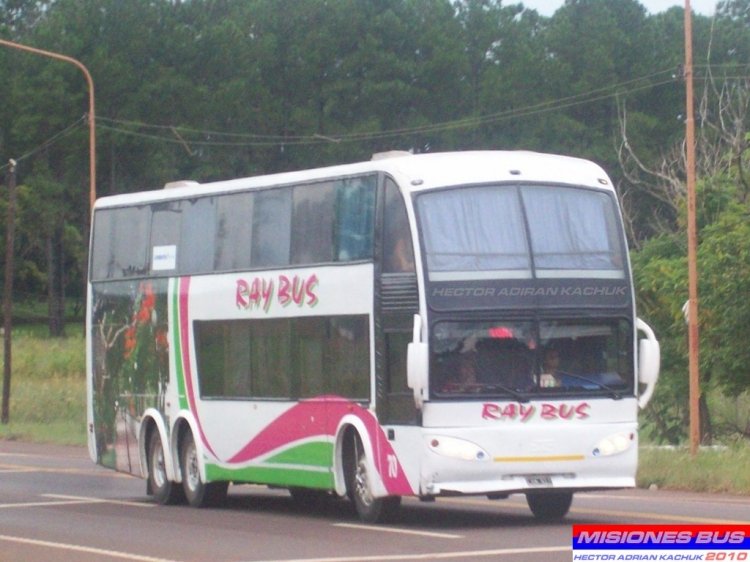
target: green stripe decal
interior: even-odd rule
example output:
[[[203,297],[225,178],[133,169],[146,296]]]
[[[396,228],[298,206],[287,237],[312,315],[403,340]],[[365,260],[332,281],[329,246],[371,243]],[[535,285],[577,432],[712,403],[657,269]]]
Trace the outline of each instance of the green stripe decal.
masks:
[[[322,489],[334,489],[334,479],[331,472],[310,471],[298,468],[286,468],[278,466],[269,467],[259,466],[251,466],[238,469],[233,469],[207,463],[206,468],[207,481],[216,481],[247,482],[253,483],[291,487],[295,486]]]
[[[171,293],[172,299],[172,318],[171,327],[172,342],[175,364],[175,372],[178,391],[179,405],[181,409],[188,409],[188,404],[185,387],[184,373],[182,360],[183,360],[180,332],[179,305],[179,283],[177,278],[170,278]]]
[[[269,464],[305,465],[329,469],[333,456],[333,445],[328,442],[314,442],[290,448],[264,461]]]

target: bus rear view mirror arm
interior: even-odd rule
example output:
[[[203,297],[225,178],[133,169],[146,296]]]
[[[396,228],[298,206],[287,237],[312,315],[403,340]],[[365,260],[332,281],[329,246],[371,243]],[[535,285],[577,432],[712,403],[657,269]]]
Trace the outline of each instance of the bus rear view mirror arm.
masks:
[[[408,344],[407,359],[407,384],[413,391],[415,404],[418,409],[421,409],[427,390],[427,380],[429,360],[428,345],[422,341],[422,321],[420,315],[414,315],[413,341]]]
[[[636,323],[637,329],[645,334],[647,338],[639,339],[638,356],[638,382],[647,386],[644,391],[640,396],[638,402],[640,408],[645,408],[653,393],[658,379],[660,367],[660,346],[651,327],[638,317]]]

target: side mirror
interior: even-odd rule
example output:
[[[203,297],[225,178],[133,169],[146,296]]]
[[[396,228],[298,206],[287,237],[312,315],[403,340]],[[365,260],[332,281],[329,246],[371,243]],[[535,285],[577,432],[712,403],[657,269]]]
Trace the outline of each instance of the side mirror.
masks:
[[[642,320],[639,317],[636,322],[636,327],[646,335],[646,339],[640,339],[638,347],[638,382],[646,385],[646,388],[639,398],[638,403],[640,408],[644,408],[650,400],[655,388],[658,379],[660,368],[660,346],[652,329]]]
[[[427,343],[421,342],[422,321],[419,315],[414,315],[413,341],[408,344],[407,353],[407,385],[413,390],[415,405],[420,410],[427,394],[427,386],[429,363],[429,351]]]

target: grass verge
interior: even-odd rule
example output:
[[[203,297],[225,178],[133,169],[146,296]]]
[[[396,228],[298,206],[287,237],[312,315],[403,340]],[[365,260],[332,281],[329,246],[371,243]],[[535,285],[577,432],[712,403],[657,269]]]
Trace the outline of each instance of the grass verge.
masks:
[[[0,424],[0,439],[20,440],[71,445],[81,445],[86,444],[85,352],[81,330],[73,327],[69,331],[78,335],[62,339],[41,337],[28,330],[19,330],[13,334],[12,354],[11,399],[9,403],[9,425]]]
[[[750,472],[747,468],[750,464],[750,446],[745,442],[737,442],[731,445],[708,448],[701,448],[693,458],[687,447],[671,448],[642,447],[640,451],[637,485],[645,488],[656,484],[658,488],[699,492],[724,493],[750,495]]]

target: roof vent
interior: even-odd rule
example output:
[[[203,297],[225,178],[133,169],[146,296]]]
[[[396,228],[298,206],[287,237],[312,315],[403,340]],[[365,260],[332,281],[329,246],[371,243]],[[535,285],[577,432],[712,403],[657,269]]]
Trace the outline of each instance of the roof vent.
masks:
[[[372,161],[380,160],[399,157],[407,156],[411,156],[413,154],[409,151],[395,150],[383,152],[378,153],[374,153],[371,158]]]
[[[200,184],[199,182],[191,180],[177,180],[179,181],[168,182],[164,185],[164,189],[170,189],[184,187],[190,187],[199,186]]]

